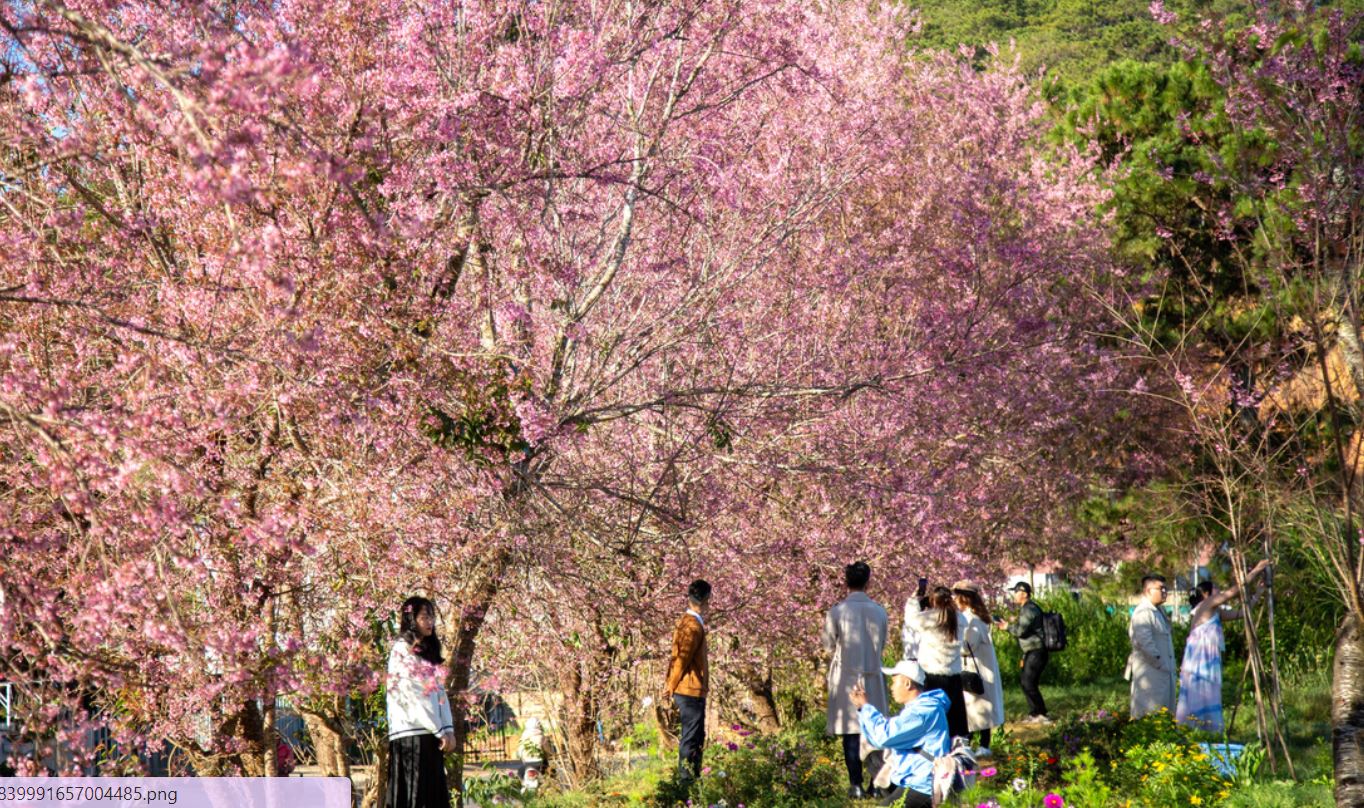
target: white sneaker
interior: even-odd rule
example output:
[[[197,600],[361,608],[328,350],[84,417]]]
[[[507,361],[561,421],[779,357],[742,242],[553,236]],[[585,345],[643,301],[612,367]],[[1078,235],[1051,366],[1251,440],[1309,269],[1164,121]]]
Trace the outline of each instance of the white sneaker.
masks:
[[[992,753],[990,749],[985,747],[979,747],[974,750],[973,755],[977,759],[992,757]]]
[[[1040,715],[1032,717],[1033,723],[1044,725],[1051,725],[1055,722],[1046,715]]]

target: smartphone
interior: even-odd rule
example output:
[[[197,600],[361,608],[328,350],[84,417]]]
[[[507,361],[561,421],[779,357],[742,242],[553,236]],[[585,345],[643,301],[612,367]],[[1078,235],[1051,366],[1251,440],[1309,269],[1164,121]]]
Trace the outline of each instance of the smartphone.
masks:
[[[920,577],[918,580],[918,592],[926,592],[927,588],[928,581],[927,577]]]

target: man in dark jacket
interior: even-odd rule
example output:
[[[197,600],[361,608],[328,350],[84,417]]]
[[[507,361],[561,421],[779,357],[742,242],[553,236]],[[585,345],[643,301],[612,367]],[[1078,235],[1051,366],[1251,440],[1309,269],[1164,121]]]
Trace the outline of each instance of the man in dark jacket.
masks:
[[[997,627],[1008,631],[1016,637],[1023,655],[1021,669],[1020,684],[1027,702],[1030,716],[1021,723],[1051,723],[1039,685],[1041,676],[1050,658],[1044,643],[1042,611],[1038,605],[1032,601],[1032,586],[1025,582],[1018,582],[1010,589],[1019,611],[1017,622],[1012,624],[1002,618],[996,622]]]
[[[694,778],[700,775],[702,752],[705,741],[705,712],[708,689],[708,666],[705,619],[711,594],[711,585],[703,579],[692,581],[688,589],[688,609],[675,626],[664,696],[673,700],[681,715],[681,729],[679,739],[679,769]]]

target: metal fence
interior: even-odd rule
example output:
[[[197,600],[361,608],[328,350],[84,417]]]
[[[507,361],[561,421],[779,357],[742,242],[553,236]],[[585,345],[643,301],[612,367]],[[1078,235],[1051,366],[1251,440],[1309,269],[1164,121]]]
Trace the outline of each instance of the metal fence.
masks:
[[[470,733],[465,744],[465,758],[471,762],[502,762],[515,760],[515,747],[520,735],[515,711],[497,694],[484,693],[479,704],[470,716]]]
[[[471,734],[466,742],[465,757],[469,762],[506,762],[514,759],[515,745],[519,734],[505,726],[495,729],[483,728]]]

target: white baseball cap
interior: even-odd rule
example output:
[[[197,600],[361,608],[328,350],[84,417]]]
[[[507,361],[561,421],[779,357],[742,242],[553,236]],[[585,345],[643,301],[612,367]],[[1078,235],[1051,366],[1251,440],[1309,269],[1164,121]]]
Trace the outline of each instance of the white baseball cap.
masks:
[[[916,661],[902,659],[896,663],[893,667],[887,668],[882,668],[883,673],[887,675],[901,675],[905,676],[915,683],[921,685],[925,683],[926,675],[922,668],[918,665]]]

